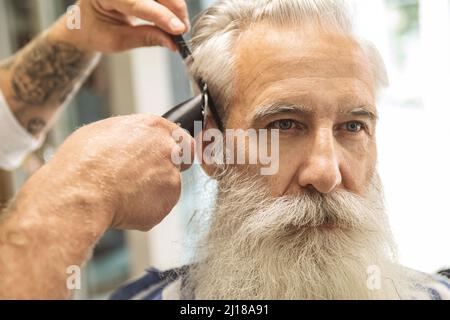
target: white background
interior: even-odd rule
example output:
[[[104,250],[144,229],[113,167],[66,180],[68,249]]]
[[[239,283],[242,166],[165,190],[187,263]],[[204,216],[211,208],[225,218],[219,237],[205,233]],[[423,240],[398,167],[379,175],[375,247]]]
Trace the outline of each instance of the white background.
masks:
[[[402,1],[404,2],[419,2],[419,31],[416,36],[412,35],[405,42],[406,55],[403,64],[399,65],[395,58],[396,50],[392,27],[401,23],[402,17],[388,6],[389,2],[401,2],[401,1],[365,0],[354,0],[357,28],[364,37],[373,41],[380,50],[386,62],[390,77],[391,87],[383,96],[379,103],[379,108],[381,119],[378,130],[379,160],[379,170],[384,183],[388,209],[394,234],[398,244],[401,262],[410,267],[429,272],[434,272],[450,264],[450,104],[449,100],[450,84],[450,0],[440,0]]]

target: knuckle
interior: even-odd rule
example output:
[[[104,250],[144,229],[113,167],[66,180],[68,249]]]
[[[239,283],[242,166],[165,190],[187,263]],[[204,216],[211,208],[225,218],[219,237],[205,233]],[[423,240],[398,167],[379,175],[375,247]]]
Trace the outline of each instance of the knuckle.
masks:
[[[152,217],[152,219],[151,220],[140,223],[135,229],[142,232],[147,232],[151,230],[155,225],[160,223],[163,220],[160,220],[159,216],[157,217]]]
[[[174,10],[180,13],[184,13],[187,9],[187,7],[185,1],[181,0],[175,0],[173,4]]]
[[[149,125],[153,127],[156,127],[163,128],[167,126],[167,120],[164,119],[164,118],[156,116],[151,116],[149,119]]]
[[[139,113],[141,114],[136,114],[128,116],[125,117],[132,117],[133,119],[142,123],[152,123],[156,117],[157,118],[159,117],[151,114]]]
[[[166,195],[161,205],[161,210],[157,216],[156,218],[158,221],[162,221],[167,214],[172,210],[175,205],[175,203],[172,199],[172,198],[167,195]]]
[[[171,146],[166,149],[165,158],[167,158],[171,160],[175,160],[171,157],[179,156],[182,150],[181,147],[176,144],[172,144]]]
[[[146,230],[140,230],[146,232],[150,231],[153,227],[159,224],[163,221],[166,216],[166,214],[160,214],[156,216],[155,216],[153,221],[146,227]]]
[[[181,176],[178,170],[175,169],[174,168],[168,177],[167,183],[168,183],[170,189],[175,192],[176,191],[181,190]]]
[[[160,40],[156,35],[152,33],[148,33],[145,38],[145,45],[148,46],[156,46],[161,44],[161,42]]]
[[[181,177],[178,171],[176,169],[176,174],[172,174],[168,176],[166,182],[167,194],[166,194],[168,202],[172,204],[176,203],[181,193]]]
[[[176,204],[177,203],[180,196],[180,193],[176,192],[168,192],[161,196],[162,197],[160,205],[160,209],[157,214],[155,218],[159,221],[162,221],[168,213],[169,214]]]
[[[139,223],[135,229],[142,232],[148,232],[154,228],[156,226],[161,223],[164,218],[165,218],[166,214],[159,213],[159,211],[156,215],[155,212],[150,211],[149,213],[147,210],[146,214],[146,218],[139,222]]]

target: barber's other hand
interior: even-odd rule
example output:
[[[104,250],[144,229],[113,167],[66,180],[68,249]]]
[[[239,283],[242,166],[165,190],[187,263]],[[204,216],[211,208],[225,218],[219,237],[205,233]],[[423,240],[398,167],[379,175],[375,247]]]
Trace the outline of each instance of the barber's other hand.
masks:
[[[80,8],[81,30],[69,30],[66,26],[67,16],[62,17],[59,22],[58,32],[63,33],[67,41],[73,41],[79,47],[86,50],[108,53],[123,51],[139,47],[158,46],[163,46],[175,51],[176,46],[167,34],[181,34],[189,30],[189,18],[186,4],[184,0],[79,0],[77,4]],[[136,25],[136,18],[145,21],[148,25]]]
[[[47,177],[47,192],[54,197],[61,196],[77,187],[82,195],[89,190],[89,196],[78,201],[88,207],[92,201],[96,210],[83,210],[87,212],[94,211],[93,224],[105,224],[105,228],[129,229],[147,231],[156,225],[168,214],[178,201],[181,189],[180,167],[172,164],[172,152],[179,152],[180,147],[171,135],[176,130],[181,130],[178,126],[162,118],[148,115],[134,115],[107,119],[78,129],[60,148],[53,158],[42,170]],[[191,155],[194,155],[194,139],[182,131],[184,144],[191,147]],[[86,217],[79,219],[86,221]],[[182,168],[186,169],[189,165]]]

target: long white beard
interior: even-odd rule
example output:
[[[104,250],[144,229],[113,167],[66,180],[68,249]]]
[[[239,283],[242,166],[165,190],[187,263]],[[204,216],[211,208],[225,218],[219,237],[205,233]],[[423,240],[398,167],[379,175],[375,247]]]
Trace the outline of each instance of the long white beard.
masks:
[[[421,293],[417,296],[421,280],[396,263],[396,252],[384,208],[381,186],[377,174],[373,178],[364,199],[346,191],[338,191],[326,196],[310,192],[294,197],[285,196],[278,198],[270,197],[261,178],[249,177],[232,170],[219,179],[219,192],[209,232],[200,243],[198,253],[199,262],[188,274],[188,290],[195,290],[195,297],[199,299],[409,299],[415,294],[418,299],[426,296]],[[338,228],[326,228],[331,224]]]

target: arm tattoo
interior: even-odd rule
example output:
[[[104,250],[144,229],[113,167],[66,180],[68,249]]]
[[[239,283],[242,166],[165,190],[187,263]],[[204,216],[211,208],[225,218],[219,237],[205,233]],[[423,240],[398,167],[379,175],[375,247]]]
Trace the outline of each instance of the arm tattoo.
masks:
[[[12,85],[16,99],[30,106],[41,106],[46,104],[52,99],[57,99],[60,103],[64,101],[74,85],[74,80],[78,78],[86,66],[84,54],[74,46],[63,42],[49,42],[44,40],[38,41],[34,47],[22,57],[22,61],[15,71],[13,76]]]
[[[11,73],[10,86],[11,90],[10,97],[13,113],[25,129],[32,135],[38,135],[45,129],[50,118],[74,90],[77,84],[84,79],[91,66],[92,56],[83,52],[73,45],[62,41],[53,41],[44,35],[34,41],[15,59],[6,63],[3,67]]]
[[[34,118],[33,118],[28,121],[27,130],[30,134],[35,135],[39,134],[45,128],[46,124],[46,122],[41,118],[36,117]]]

